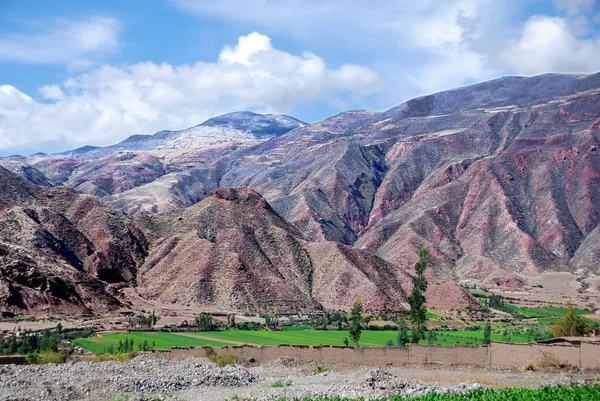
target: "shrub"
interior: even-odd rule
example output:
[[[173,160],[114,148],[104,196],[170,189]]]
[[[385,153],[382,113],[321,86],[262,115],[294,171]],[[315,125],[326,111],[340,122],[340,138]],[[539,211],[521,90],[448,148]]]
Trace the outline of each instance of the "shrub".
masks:
[[[327,371],[329,370],[322,365],[316,365],[315,369],[312,371],[317,374],[319,374]]]
[[[105,362],[113,359],[112,355],[109,353],[106,353],[102,354],[97,354],[95,355],[94,362]]]
[[[60,352],[50,351],[43,351],[39,353],[35,352],[33,353],[27,354],[27,362],[30,364],[42,364],[51,363],[60,364],[65,362],[66,358],[64,354]]]
[[[552,354],[548,352],[541,351],[542,356],[537,362],[537,366],[544,368],[550,368],[559,369],[566,368],[567,364]]]
[[[237,356],[232,354],[228,352],[223,352],[219,354],[215,354],[213,350],[213,352],[211,356],[210,354],[209,358],[212,362],[216,363],[219,367],[223,367],[229,365],[234,366],[237,364],[238,358]]]
[[[113,356],[114,360],[118,362],[126,362],[136,357],[138,352],[132,351],[129,352],[125,353],[118,353]]]
[[[37,364],[39,359],[39,353],[37,352],[31,352],[26,355],[26,360],[28,364]]]

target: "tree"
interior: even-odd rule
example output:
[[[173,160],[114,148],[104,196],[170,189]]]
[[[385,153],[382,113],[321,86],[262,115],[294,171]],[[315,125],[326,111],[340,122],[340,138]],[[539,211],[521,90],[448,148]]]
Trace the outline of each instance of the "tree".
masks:
[[[362,330],[361,319],[362,321],[362,302],[360,296],[354,304],[351,314],[350,319],[349,333],[350,339],[353,345],[359,346],[359,342]]]
[[[426,331],[426,323],[427,319],[426,312],[425,298],[424,294],[427,288],[427,282],[424,274],[427,266],[426,257],[428,252],[426,246],[423,246],[419,253],[419,260],[415,266],[415,275],[412,279],[413,285],[413,289],[411,294],[408,298],[408,302],[411,308],[409,318],[412,324],[412,342],[417,343],[423,338]]]
[[[406,345],[409,341],[409,329],[403,317],[398,323],[397,336],[397,345],[400,346],[406,346]]]
[[[211,331],[214,327],[212,316],[212,314],[208,313],[201,313],[200,315],[195,318],[194,324],[198,327],[200,331]]]
[[[565,315],[552,326],[550,328],[551,334],[556,337],[565,336],[583,336],[588,334],[593,330],[594,326],[593,322],[586,318],[578,315],[575,312],[575,305],[570,299],[567,303],[568,310]]]
[[[488,321],[484,327],[483,338],[483,344],[491,344],[491,326],[489,322]]]
[[[427,340],[429,345],[434,344],[437,339],[437,331],[435,330],[429,330]]]
[[[235,318],[235,314],[228,314],[227,318],[228,320],[228,326],[231,328],[235,328],[236,326]]]

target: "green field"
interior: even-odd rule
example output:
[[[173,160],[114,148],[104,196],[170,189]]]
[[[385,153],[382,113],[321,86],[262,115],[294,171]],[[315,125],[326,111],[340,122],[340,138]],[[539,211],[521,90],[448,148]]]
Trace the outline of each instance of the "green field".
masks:
[[[541,308],[537,308],[519,307],[515,305],[510,304],[506,304],[506,307],[514,313],[518,313],[525,317],[530,318],[544,318],[561,317],[565,315],[568,309],[566,308],[551,306]],[[579,309],[575,309],[575,314],[579,315],[583,315],[592,313],[591,311]]]
[[[136,332],[128,334],[124,333],[100,335],[96,337],[80,339],[72,341],[76,344],[94,353],[104,353],[111,345],[116,349],[118,345],[119,341],[123,341],[127,338],[134,340],[135,349],[137,349],[137,345],[147,340],[150,345],[155,344],[155,348],[166,350],[174,347],[197,346],[210,345],[214,347],[219,347],[231,344],[222,342],[205,340],[197,338],[189,337],[174,333],[160,332],[151,333],[147,332]]]
[[[411,397],[393,396],[386,401],[587,401],[600,400],[600,386],[589,386],[559,387],[545,387],[538,389],[517,388],[476,390],[463,394],[456,394],[444,395],[433,393],[425,396]],[[356,400],[337,398],[335,400],[319,398],[316,398],[311,400],[307,399],[303,401],[356,401]],[[283,398],[278,401],[287,401]]]
[[[169,349],[173,347],[197,346],[210,345],[214,347],[245,344],[258,345],[300,344],[305,345],[344,345],[343,339],[348,336],[347,331],[320,331],[304,328],[293,327],[278,331],[269,331],[263,330],[255,331],[230,330],[207,332],[171,333],[165,332],[140,332],[112,334],[105,334],[97,337],[74,340],[76,344],[94,353],[104,353],[111,345],[117,348],[119,340],[123,341],[127,338],[135,340],[135,346],[147,340],[150,345],[154,342],[157,349]],[[450,346],[456,344],[478,344],[482,342],[483,336],[483,331],[448,331],[438,331],[436,344]],[[396,341],[396,331],[363,331],[360,341],[360,346],[371,347],[384,347],[389,340]],[[510,341],[520,343],[527,342],[527,336],[523,334],[510,334]],[[500,333],[492,333],[492,340],[501,341],[502,337]],[[427,340],[422,340],[421,344],[426,344]]]

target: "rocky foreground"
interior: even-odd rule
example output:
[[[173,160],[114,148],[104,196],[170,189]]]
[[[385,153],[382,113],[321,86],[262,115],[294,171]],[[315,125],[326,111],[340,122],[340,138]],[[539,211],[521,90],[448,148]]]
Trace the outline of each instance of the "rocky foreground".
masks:
[[[238,399],[273,400],[281,398],[345,397],[375,399],[394,394],[417,396],[432,392],[447,393],[462,392],[481,387],[481,384],[471,382],[443,384],[428,381],[432,378],[450,382],[452,378],[441,379],[438,372],[423,371],[423,379],[428,382],[402,379],[392,373],[376,368],[361,368],[357,370],[339,369],[318,373],[312,372],[313,366],[296,366],[293,360],[281,360],[273,364],[255,367],[230,366],[221,368],[204,358],[181,361],[161,360],[149,355],[141,355],[128,362],[73,363],[20,366],[10,365],[0,366],[0,400],[151,400],[201,400],[205,401]],[[568,384],[572,379],[565,376],[543,375],[528,384]],[[511,380],[524,375],[504,375],[504,380]]]

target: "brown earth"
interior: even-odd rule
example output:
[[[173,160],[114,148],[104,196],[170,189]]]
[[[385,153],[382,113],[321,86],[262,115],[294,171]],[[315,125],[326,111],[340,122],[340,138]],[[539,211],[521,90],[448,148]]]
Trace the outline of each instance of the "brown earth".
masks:
[[[332,242],[316,243],[307,241],[300,231],[280,217],[256,191],[243,188],[224,188],[216,190],[212,196],[178,214],[141,215],[136,219],[152,239],[149,255],[139,272],[137,290],[144,299],[157,300],[162,304],[174,304],[223,310],[239,310],[293,312],[297,310],[313,311],[324,307],[328,309],[349,309],[357,298],[361,296],[366,310],[403,309],[407,290],[411,287],[410,277],[406,272],[371,253]]]

